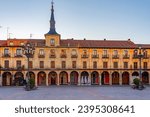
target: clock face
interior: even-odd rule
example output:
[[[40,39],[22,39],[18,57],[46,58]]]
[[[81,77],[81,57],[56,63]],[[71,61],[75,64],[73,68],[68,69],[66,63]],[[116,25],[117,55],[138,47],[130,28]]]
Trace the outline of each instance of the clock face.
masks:
[[[76,50],[72,50],[72,55],[76,55]]]

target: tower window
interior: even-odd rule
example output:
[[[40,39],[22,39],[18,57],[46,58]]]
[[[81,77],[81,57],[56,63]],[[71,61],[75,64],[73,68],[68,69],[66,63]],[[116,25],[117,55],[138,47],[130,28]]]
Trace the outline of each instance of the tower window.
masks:
[[[55,45],[55,41],[56,40],[52,39],[50,41],[51,46],[54,46]]]

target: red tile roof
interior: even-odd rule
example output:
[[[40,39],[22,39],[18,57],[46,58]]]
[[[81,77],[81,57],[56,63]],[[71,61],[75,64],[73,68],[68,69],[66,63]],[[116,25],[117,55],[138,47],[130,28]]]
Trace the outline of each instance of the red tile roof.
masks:
[[[134,43],[130,40],[80,40],[69,39],[65,40],[61,40],[60,43],[61,47],[82,47],[89,48],[87,47],[94,48],[138,48],[139,45],[140,45],[144,48],[150,48],[150,44],[137,44]],[[0,40],[0,46],[9,46],[9,43],[12,42],[14,43],[14,46],[20,46],[20,43],[25,43],[29,42],[35,44],[35,46],[45,46],[45,39],[10,39],[6,40]]]
[[[66,46],[81,47],[94,47],[98,48],[96,47],[103,48],[133,48],[137,47],[136,44],[135,45],[132,41],[128,40],[124,41],[120,40],[76,40],[71,39],[67,40],[61,40],[61,46]]]

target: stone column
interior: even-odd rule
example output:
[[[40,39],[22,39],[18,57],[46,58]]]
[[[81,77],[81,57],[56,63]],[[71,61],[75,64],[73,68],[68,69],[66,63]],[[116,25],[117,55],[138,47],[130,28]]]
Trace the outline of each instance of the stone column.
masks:
[[[91,73],[89,72],[88,80],[88,84],[91,85]]]
[[[112,85],[112,73],[110,71],[109,76],[109,84]]]
[[[133,73],[129,72],[129,84],[132,85],[133,81],[132,74]]]
[[[37,87],[38,86],[37,75],[39,73],[35,72],[34,71],[35,77],[35,86]]]
[[[57,73],[57,85],[59,86],[60,85],[59,78],[59,72],[55,72]]]
[[[122,85],[122,72],[120,72],[119,75],[119,85]]]
[[[68,76],[68,85],[72,84],[70,82],[70,72],[67,72]]]
[[[48,81],[48,74],[49,74],[46,70],[45,74],[46,72],[46,86],[49,86]]]

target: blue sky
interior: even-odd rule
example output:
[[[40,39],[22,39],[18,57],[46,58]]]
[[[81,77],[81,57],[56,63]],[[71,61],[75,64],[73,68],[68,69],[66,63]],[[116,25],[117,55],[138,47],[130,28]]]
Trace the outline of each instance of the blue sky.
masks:
[[[56,29],[59,34],[61,34],[63,40],[64,39],[71,38],[80,39],[101,40],[105,38],[107,39],[122,40],[130,39],[136,43],[150,43],[150,0],[54,0],[55,4],[54,5],[55,11]],[[29,38],[32,32],[34,38],[44,39],[44,34],[48,32],[49,28],[49,24],[51,4],[51,0],[0,0],[0,26],[3,26],[0,29],[0,39],[6,39],[7,35],[7,27],[9,27],[9,31],[11,38]]]

